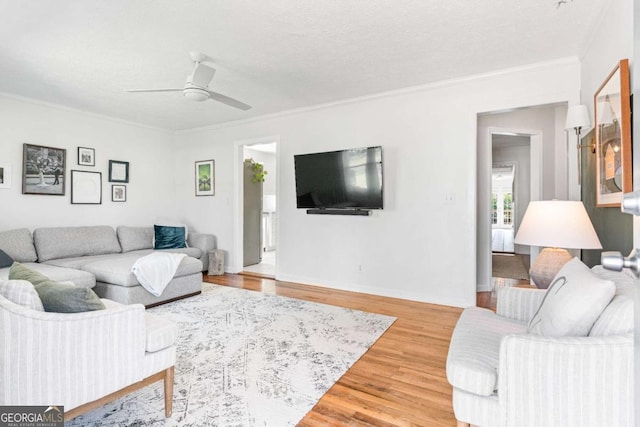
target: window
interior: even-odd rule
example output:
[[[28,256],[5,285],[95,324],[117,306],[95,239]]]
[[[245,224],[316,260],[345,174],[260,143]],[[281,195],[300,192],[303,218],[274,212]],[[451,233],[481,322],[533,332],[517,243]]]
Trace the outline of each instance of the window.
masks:
[[[492,193],[492,202],[491,223],[495,225],[497,222],[498,215],[497,208],[498,205],[497,200],[497,193]]]
[[[503,225],[509,225],[513,224],[512,218],[513,208],[513,197],[512,193],[503,193]]]

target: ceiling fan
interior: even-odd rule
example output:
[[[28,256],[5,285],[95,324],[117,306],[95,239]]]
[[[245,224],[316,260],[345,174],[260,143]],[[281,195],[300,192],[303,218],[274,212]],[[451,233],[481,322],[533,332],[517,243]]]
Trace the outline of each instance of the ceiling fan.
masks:
[[[185,97],[191,100],[199,102],[209,100],[217,101],[242,110],[247,110],[252,107],[237,100],[216,92],[209,90],[208,86],[212,79],[215,73],[215,69],[202,63],[207,59],[206,55],[200,52],[190,52],[191,59],[195,62],[195,67],[193,71],[187,78],[184,88],[156,89],[146,89],[128,90],[125,92],[182,92]]]

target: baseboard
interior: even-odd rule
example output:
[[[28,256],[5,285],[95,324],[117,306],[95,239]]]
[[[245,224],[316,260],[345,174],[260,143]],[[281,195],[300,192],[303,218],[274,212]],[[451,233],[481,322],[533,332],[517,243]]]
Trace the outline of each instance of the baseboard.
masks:
[[[400,290],[393,288],[377,287],[353,284],[333,281],[329,281],[322,279],[292,275],[278,274],[277,280],[340,290],[353,292],[407,300],[427,303],[439,305],[450,306],[463,308],[476,305],[476,297],[475,292],[469,301],[465,298],[450,298],[437,296],[427,295],[420,293]]]

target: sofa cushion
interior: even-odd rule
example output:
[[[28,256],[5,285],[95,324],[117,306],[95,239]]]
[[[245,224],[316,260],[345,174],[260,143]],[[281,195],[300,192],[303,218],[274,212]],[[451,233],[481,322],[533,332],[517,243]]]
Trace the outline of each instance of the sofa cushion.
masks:
[[[32,283],[25,280],[2,280],[0,283],[0,295],[1,295],[10,301],[16,304],[38,311],[44,311],[43,305]]]
[[[38,256],[35,249],[30,231],[26,228],[22,228],[3,232],[0,232],[0,248],[15,261],[24,263],[25,262],[37,262]]]
[[[501,338],[508,334],[522,334],[527,332],[527,323],[499,316],[490,310],[475,307],[471,307],[464,310],[456,325],[452,336],[446,364],[446,372],[449,383],[455,387],[478,395],[491,396],[497,388],[498,382],[497,370],[499,362],[499,351]]]
[[[89,226],[87,227],[64,227],[42,228],[34,230],[33,237],[34,242],[38,255],[38,260],[41,262],[54,259],[72,257],[117,253],[122,252],[114,228],[107,226]]]
[[[98,282],[108,283],[128,287],[138,286],[140,284],[136,277],[131,271],[134,264],[140,256],[138,252],[126,253],[128,254],[113,255],[112,258],[108,258],[97,261],[91,262],[82,266],[83,270],[93,274]],[[174,276],[175,277],[180,277],[191,274],[200,272],[202,268],[202,264],[200,260],[188,257],[182,260]]]
[[[627,335],[633,333],[634,329],[634,309],[633,300],[623,295],[619,295],[614,297],[598,318],[589,332],[589,336]]]
[[[175,344],[178,334],[178,328],[174,323],[162,317],[145,312],[146,326],[146,345],[145,350],[148,352],[155,352],[171,346]]]
[[[159,225],[154,225],[155,236],[154,243],[154,249],[161,249],[186,248],[186,227],[178,227]]]
[[[117,236],[121,246],[123,254],[134,250],[149,249],[153,248],[154,232],[154,227],[135,227],[119,226],[117,229]]]
[[[562,267],[550,285],[542,302],[536,313],[529,322],[529,332],[536,335],[556,337],[569,336],[587,336],[594,323],[611,300],[615,293],[615,284],[611,281],[602,279],[597,276],[585,265],[579,259],[574,258]]]
[[[70,313],[83,312],[104,309],[105,307],[98,297],[90,288],[82,287],[76,287],[72,285],[60,283],[50,279],[42,274],[19,263],[14,263],[10,270],[9,276],[10,280],[16,279],[21,280],[25,280],[32,283],[41,301],[45,311],[49,312]]]

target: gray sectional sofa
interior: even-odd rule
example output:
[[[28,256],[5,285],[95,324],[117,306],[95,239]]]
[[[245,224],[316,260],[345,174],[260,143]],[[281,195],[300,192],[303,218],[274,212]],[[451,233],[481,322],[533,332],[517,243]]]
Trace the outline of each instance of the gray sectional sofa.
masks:
[[[154,227],[132,227],[120,226],[115,230],[109,226],[87,226],[85,227],[56,227],[34,229],[33,234],[26,228],[0,232],[0,248],[16,261],[26,265],[57,281],[71,281],[77,286],[91,287],[100,297],[109,299],[125,304],[139,303],[149,306],[200,293],[202,283],[202,272],[208,269],[208,252],[215,248],[215,239],[213,235],[189,232],[187,239],[188,248],[166,249],[161,251],[183,253],[187,255],[181,262],[172,280],[158,298],[143,288],[131,270],[134,263],[141,257],[154,251],[153,247]],[[8,278],[9,268],[0,269],[0,279]]]

